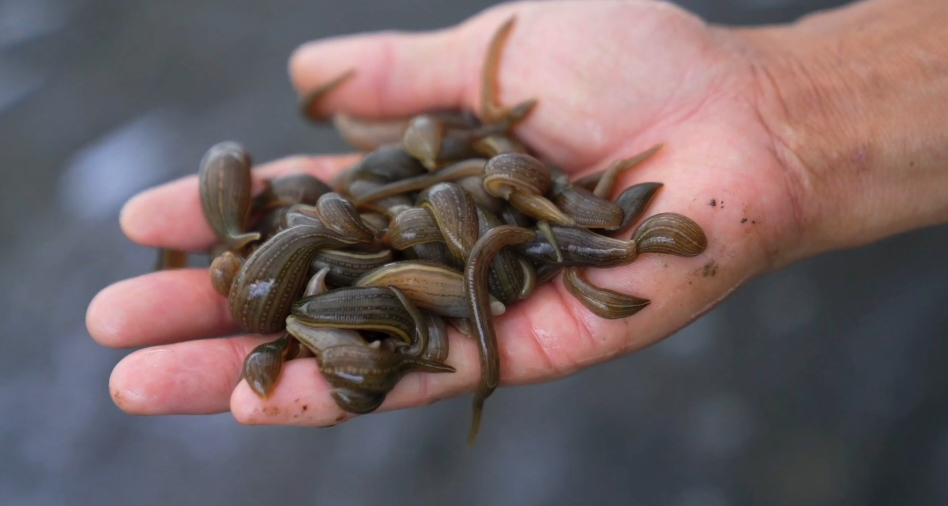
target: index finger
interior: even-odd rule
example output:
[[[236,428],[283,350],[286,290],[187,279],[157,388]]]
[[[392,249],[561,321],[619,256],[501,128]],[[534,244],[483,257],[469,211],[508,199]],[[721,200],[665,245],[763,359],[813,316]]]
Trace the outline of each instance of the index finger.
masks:
[[[121,212],[120,223],[124,233],[133,241],[141,245],[193,251],[206,249],[214,243],[215,237],[202,214],[197,175],[193,175],[144,191],[128,201]],[[293,173],[308,173],[327,182],[337,173],[355,163],[360,154],[328,156],[293,156],[255,167],[252,172],[254,195],[263,189],[263,180]]]

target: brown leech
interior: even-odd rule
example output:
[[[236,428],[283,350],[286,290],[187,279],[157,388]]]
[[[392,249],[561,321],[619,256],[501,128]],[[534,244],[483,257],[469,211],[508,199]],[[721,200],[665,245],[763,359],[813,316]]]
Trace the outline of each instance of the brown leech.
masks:
[[[488,273],[494,258],[504,247],[520,244],[535,240],[534,231],[507,225],[503,225],[492,229],[477,241],[469,257],[465,271],[465,288],[471,316],[471,322],[479,344],[481,371],[481,379],[474,397],[472,425],[468,440],[469,446],[474,440],[479,430],[484,403],[499,384],[500,363],[495,332],[491,316],[488,292]]]
[[[378,286],[396,287],[408,297],[415,306],[443,316],[458,318],[466,318],[470,316],[467,304],[463,275],[447,266],[418,260],[406,260],[387,264],[367,273],[352,283],[355,287]],[[491,296],[490,305],[492,315],[502,315],[505,311],[505,305]]]
[[[351,285],[355,280],[376,268],[394,261],[393,251],[386,249],[372,253],[366,253],[343,250],[324,249],[318,252],[312,263],[312,270],[328,269],[328,275],[327,280],[334,285],[341,286]]]
[[[660,213],[645,219],[632,236],[639,253],[664,253],[688,257],[695,256],[703,252],[707,246],[707,239],[701,227],[691,219],[676,213]]]
[[[300,294],[308,278],[307,273],[313,258],[320,248],[337,248],[357,241],[339,235],[322,226],[310,225],[299,225],[282,231],[254,251],[243,264],[235,277],[228,296],[231,315],[239,326],[250,333],[267,334],[282,330],[293,303]]]
[[[583,277],[579,267],[567,267],[565,271],[564,284],[567,290],[588,309],[598,316],[607,319],[618,319],[632,316],[650,304],[649,300],[621,293],[594,285]]]
[[[201,161],[198,177],[203,213],[207,222],[218,238],[226,243],[229,249],[237,251],[260,238],[260,233],[245,232],[251,209],[251,159],[241,145],[233,142],[222,142],[210,148]]]
[[[452,183],[439,183],[430,187],[419,196],[418,202],[420,206],[431,211],[439,227],[453,259],[454,266],[459,268],[464,266],[471,250],[478,239],[478,225],[476,205],[469,195],[458,186]]]
[[[380,187],[375,190],[362,195],[353,202],[358,206],[384,197],[422,190],[434,184],[442,182],[453,182],[469,176],[479,176],[483,174],[483,170],[487,160],[479,158],[471,158],[453,164],[435,172],[399,180]]]

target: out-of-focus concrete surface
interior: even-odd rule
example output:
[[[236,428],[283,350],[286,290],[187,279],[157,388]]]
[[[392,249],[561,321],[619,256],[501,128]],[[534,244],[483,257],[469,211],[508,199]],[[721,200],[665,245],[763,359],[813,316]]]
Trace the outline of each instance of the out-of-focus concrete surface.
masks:
[[[0,505],[225,504],[625,504],[674,506],[948,504],[948,384],[946,377],[948,322],[948,233],[944,227],[917,232],[857,250],[827,255],[753,282],[707,316],[653,348],[551,384],[498,391],[490,401],[486,426],[474,448],[463,447],[471,410],[467,396],[420,409],[365,417],[330,429],[240,427],[229,414],[199,417],[136,417],[121,413],[109,399],[107,384],[112,367],[126,352],[101,348],[90,339],[83,324],[86,304],[105,285],[149,270],[154,253],[131,244],[119,231],[116,214],[127,197],[148,186],[195,171],[205,149],[221,139],[240,139],[262,161],[293,153],[342,151],[345,147],[331,129],[315,129],[298,119],[285,61],[295,46],[312,38],[375,29],[430,29],[458,22],[490,3],[425,0],[132,1],[122,0],[0,0],[0,245],[0,322]],[[789,21],[828,2],[784,0],[686,0],[683,5],[713,22],[742,23]]]

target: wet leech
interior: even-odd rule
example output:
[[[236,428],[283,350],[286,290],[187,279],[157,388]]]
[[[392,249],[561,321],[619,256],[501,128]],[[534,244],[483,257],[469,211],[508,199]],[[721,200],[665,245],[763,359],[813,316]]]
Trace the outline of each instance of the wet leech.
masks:
[[[393,251],[386,249],[373,253],[366,253],[343,250],[324,249],[318,252],[312,263],[313,270],[328,269],[327,281],[338,286],[348,286],[361,276],[381,266],[394,261]]]
[[[419,197],[418,202],[421,207],[430,210],[436,221],[452,256],[454,266],[459,268],[465,265],[471,250],[478,239],[478,223],[476,206],[473,200],[463,189],[452,183],[439,183],[427,189]]]
[[[418,260],[406,260],[387,264],[367,273],[352,283],[354,287],[383,286],[396,287],[408,297],[414,305],[420,308],[446,317],[465,318],[470,316],[467,305],[463,274],[446,266]],[[505,311],[505,305],[491,296],[490,305],[492,315],[502,315]]]
[[[494,33],[489,43],[482,69],[481,84],[481,101],[480,116],[483,122],[495,121],[506,113],[506,109],[498,105],[498,91],[497,93],[500,56],[516,20],[516,16],[512,16],[503,23]]]
[[[658,191],[663,185],[660,183],[641,183],[632,186],[623,191],[616,199],[615,203],[623,210],[623,218],[621,222],[617,227],[607,228],[603,231],[614,234],[618,234],[623,232],[640,218]]]
[[[472,444],[479,430],[484,403],[499,384],[500,363],[495,332],[491,316],[488,292],[488,273],[494,258],[504,247],[520,244],[535,240],[534,231],[507,225],[502,225],[491,230],[478,240],[470,255],[465,271],[465,289],[467,293],[472,326],[479,344],[481,371],[481,379],[475,393],[471,431],[467,443]]]
[[[337,248],[358,242],[350,238],[344,237],[322,226],[312,225],[300,225],[283,230],[253,252],[243,263],[234,279],[228,296],[231,316],[240,327],[251,333],[268,334],[282,330],[293,303],[301,293],[308,278],[308,271],[313,258],[321,248]]]
[[[250,243],[259,239],[261,234],[253,232],[246,232],[247,223],[251,212],[251,170],[252,160],[242,146],[233,142],[222,142],[210,148],[201,162],[198,176],[203,215],[217,237],[225,243],[230,250],[239,251]]]
[[[607,319],[618,319],[632,316],[650,304],[649,300],[621,293],[594,285],[583,277],[579,267],[567,267],[565,271],[564,284],[567,290],[588,309],[598,316]]]
[[[442,182],[453,182],[469,176],[479,176],[483,174],[483,170],[487,160],[479,158],[473,158],[455,163],[438,171],[413,177],[403,179],[393,182],[360,196],[354,203],[358,206],[384,197],[422,190],[434,184]]]

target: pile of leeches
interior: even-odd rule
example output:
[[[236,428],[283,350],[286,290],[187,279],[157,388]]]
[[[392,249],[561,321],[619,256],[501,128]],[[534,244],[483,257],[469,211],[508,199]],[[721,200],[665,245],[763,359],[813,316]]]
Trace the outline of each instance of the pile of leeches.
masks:
[[[627,318],[647,307],[649,300],[592,285],[582,274],[583,267],[606,268],[629,263],[646,253],[698,256],[708,245],[702,229],[687,217],[673,213],[656,214],[641,221],[628,240],[621,238],[643,215],[662,183],[642,183],[629,187],[610,201],[618,175],[656,154],[661,145],[572,182],[561,169],[542,162],[511,131],[537,104],[533,99],[507,108],[496,105],[496,75],[501,49],[513,25],[513,17],[498,29],[488,47],[482,78],[482,101],[480,113],[439,111],[396,120],[370,121],[337,114],[333,123],[341,135],[364,156],[330,184],[303,173],[265,180],[263,193],[251,195],[252,157],[236,142],[223,142],[209,149],[199,167],[202,212],[220,242],[213,248],[210,275],[214,289],[228,300],[233,320],[248,333],[284,335],[253,350],[245,360],[242,376],[257,395],[265,399],[275,390],[285,361],[315,356],[319,370],[332,387],[331,396],[341,409],[357,415],[374,411],[407,372],[450,373],[455,369],[445,363],[449,350],[447,324],[479,343],[481,378],[476,390],[469,444],[478,432],[484,402],[499,384],[500,361],[492,318],[562,272],[566,289],[594,314],[607,319]],[[303,113],[314,119],[317,101],[354,74],[352,70],[311,92],[303,101]],[[162,250],[160,269],[183,266],[186,253]]]

